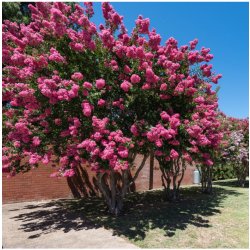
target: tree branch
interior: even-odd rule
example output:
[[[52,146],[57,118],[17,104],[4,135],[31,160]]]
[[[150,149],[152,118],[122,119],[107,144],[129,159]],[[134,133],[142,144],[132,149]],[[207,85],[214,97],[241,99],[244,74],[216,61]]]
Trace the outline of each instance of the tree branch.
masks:
[[[109,206],[111,206],[110,192],[107,188],[106,184],[104,183],[103,182],[103,178],[105,174],[106,173],[98,173],[97,176],[97,182],[98,186],[106,201]]]
[[[144,167],[146,161],[149,155],[148,153],[146,156],[145,154],[141,163],[134,176],[129,184],[130,187],[133,183],[134,183],[143,167]]]
[[[185,160],[182,161],[182,166],[181,175],[180,179],[179,179],[177,188],[179,189],[181,183],[183,179],[184,175],[186,169]]]

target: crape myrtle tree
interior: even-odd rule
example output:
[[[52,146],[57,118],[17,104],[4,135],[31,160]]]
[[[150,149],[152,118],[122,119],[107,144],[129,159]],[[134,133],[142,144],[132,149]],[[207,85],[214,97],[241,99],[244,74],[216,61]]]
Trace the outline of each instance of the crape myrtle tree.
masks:
[[[224,152],[224,149],[228,142],[228,137],[230,133],[229,133],[227,124],[225,118],[226,117],[223,113],[218,110],[214,112],[216,112],[217,121],[213,121],[217,124],[213,124],[212,127],[215,125],[217,129],[217,133],[219,137],[219,141],[218,139],[216,145],[217,146],[210,148],[210,155],[212,155],[213,162],[209,164],[197,164],[197,169],[199,170],[201,178],[201,188],[203,193],[210,194],[212,193],[212,185],[213,175],[214,169],[218,167],[219,165],[224,164],[223,156]]]
[[[233,131],[231,134],[230,146],[226,151],[226,153],[228,153],[229,158],[228,160],[233,163],[233,168],[238,180],[238,185],[242,187],[244,187],[246,182],[246,178],[249,174],[249,130],[247,129],[243,129],[241,130]]]
[[[233,166],[233,170],[238,180],[238,185],[243,187],[245,186],[246,178],[249,173],[249,119],[239,119],[231,117],[224,116],[224,114],[220,116],[224,119],[221,122],[225,133],[227,137],[227,142],[224,146],[221,151],[222,151],[221,155],[222,155],[221,161],[225,164],[229,164]]]
[[[155,145],[155,155],[159,162],[162,173],[162,182],[166,192],[166,196],[168,200],[174,200],[178,198],[180,185],[186,169],[187,164],[194,162],[199,169],[206,172],[212,171],[213,159],[222,139],[222,134],[218,129],[220,124],[217,118],[217,108],[218,106],[216,92],[211,89],[211,82],[216,82],[221,75],[215,76],[211,71],[211,65],[207,66],[204,64],[198,65],[202,62],[211,60],[212,55],[208,54],[209,50],[202,48],[201,52],[197,52],[189,51],[186,59],[189,67],[184,71],[172,73],[172,78],[179,77],[179,81],[171,83],[173,87],[168,93],[171,99],[171,104],[162,101],[162,111],[160,115],[161,120],[147,134],[149,141],[154,141]],[[198,40],[195,40],[190,43],[190,48],[194,48]],[[209,186],[211,186],[211,181],[208,179]],[[180,64],[184,62],[178,61]],[[194,58],[194,52],[196,57]]]
[[[136,65],[132,60],[129,66],[113,54],[110,45],[114,46],[115,39],[109,40],[106,34],[113,35],[121,25],[122,18],[112,8],[109,4],[103,4],[103,11],[106,22],[105,26],[99,27],[102,31],[98,33],[95,25],[89,21],[93,14],[92,3],[85,3],[85,10],[76,3],[74,11],[64,3],[36,3],[35,7],[30,5],[32,22],[28,25],[12,23],[6,20],[3,26],[3,60],[6,65],[3,70],[3,99],[10,102],[12,108],[6,110],[4,117],[4,130],[6,135],[3,151],[3,167],[8,169],[12,175],[38,166],[39,161],[45,163],[53,162],[60,165],[60,169],[51,176],[74,176],[74,169],[87,160],[92,170],[97,172],[98,186],[108,205],[110,212],[117,214],[122,208],[122,199],[125,195],[130,184],[138,175],[138,171],[128,184],[128,170],[132,163],[138,151],[144,155],[139,171],[145,163],[148,154],[145,148],[136,149],[137,145],[132,141],[130,129],[131,125],[137,117],[136,110],[131,112],[128,106],[136,101],[127,94],[125,79]],[[118,186],[117,172],[122,172],[122,186]],[[20,164],[23,157],[29,158],[26,163]],[[126,31],[123,26],[121,35]],[[141,90],[135,87],[135,93]]]
[[[204,192],[211,192],[207,185],[208,181],[212,183],[211,179],[213,178],[213,168],[219,167],[223,167],[223,165],[227,165],[232,167],[232,174],[238,177],[238,182],[239,186],[244,186],[246,178],[249,172],[248,170],[249,143],[249,123],[248,119],[239,119],[226,116],[223,112],[219,112],[217,117],[220,123],[219,130],[223,135],[223,137],[218,148],[213,152],[214,158],[214,163],[213,167],[208,169],[204,167],[200,169],[202,176],[202,187]]]
[[[92,171],[96,172],[98,186],[112,214],[119,214],[123,208],[123,199],[144,165],[149,155],[155,155],[165,176],[176,175],[186,166],[184,161],[195,160],[212,166],[212,157],[209,153],[210,148],[216,147],[219,136],[216,130],[217,123],[214,111],[218,105],[216,95],[208,81],[217,82],[221,75],[215,75],[207,63],[213,58],[208,49],[194,50],[198,40],[191,41],[190,46],[177,47],[177,41],[171,37],[164,46],[160,45],[161,37],[155,30],[149,30],[149,20],[139,16],[130,36],[123,23],[123,17],[116,12],[109,3],[103,3],[102,8],[105,24],[101,24],[98,29],[90,20],[93,13],[92,3],[84,3],[84,8],[75,3],[74,9],[64,3],[46,3],[38,2],[34,5],[29,5],[32,21],[27,25],[14,23],[6,20],[3,25],[3,100],[10,103],[10,107],[3,109],[3,169],[13,175],[37,167],[40,162],[47,164],[51,162],[60,166],[59,170],[51,175],[70,177],[74,175],[74,169],[80,165],[87,162]],[[142,160],[135,174],[131,177],[130,171],[138,154],[142,155]]]

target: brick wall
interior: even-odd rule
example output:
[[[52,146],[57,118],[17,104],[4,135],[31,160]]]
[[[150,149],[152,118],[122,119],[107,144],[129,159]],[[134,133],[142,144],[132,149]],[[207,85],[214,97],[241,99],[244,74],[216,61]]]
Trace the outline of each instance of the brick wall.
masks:
[[[87,168],[79,168],[75,176],[70,178],[52,178],[48,176],[56,170],[50,166],[46,166],[41,164],[41,166],[26,173],[20,174],[12,178],[6,178],[7,174],[3,172],[2,183],[2,191],[3,203],[9,203],[25,201],[42,200],[60,198],[68,198],[90,196],[94,195],[98,192],[95,180],[94,173]],[[136,191],[143,191],[149,189],[149,158],[141,171],[137,179],[135,187],[134,187]],[[155,159],[154,164],[154,177],[153,188],[161,188],[161,176],[158,163]],[[186,171],[182,184],[183,185],[192,184],[194,167],[189,166]],[[138,166],[141,160],[141,156],[136,159],[136,165]],[[136,171],[133,169],[132,174]]]

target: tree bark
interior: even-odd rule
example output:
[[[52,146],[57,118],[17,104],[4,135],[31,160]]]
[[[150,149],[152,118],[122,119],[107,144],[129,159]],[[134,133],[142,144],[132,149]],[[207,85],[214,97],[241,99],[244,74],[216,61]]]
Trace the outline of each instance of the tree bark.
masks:
[[[150,166],[149,181],[149,190],[153,189],[153,177],[154,163],[154,153],[153,150],[150,154]]]
[[[185,161],[180,158],[178,158],[178,159],[171,162],[167,164],[167,165],[159,161],[160,167],[162,174],[161,178],[163,187],[164,187],[166,198],[169,201],[175,201],[179,199],[179,192],[181,183],[183,179],[186,168]],[[172,189],[171,186],[171,182],[172,184]]]
[[[213,174],[213,170],[212,166],[201,166],[199,170],[199,171],[201,175],[202,192],[206,194],[211,194],[212,192],[212,182]]]
[[[124,199],[127,193],[130,186],[134,183],[145,163],[148,157],[148,155],[144,155],[143,159],[140,165],[131,181],[129,179],[129,169],[123,170],[121,172],[122,177],[121,179],[121,183],[120,183],[118,178],[117,177],[117,172],[116,172],[112,169],[111,168],[110,173],[98,173],[97,176],[97,184],[102,195],[108,207],[109,212],[114,215],[116,216],[120,215],[123,211]],[[132,160],[134,160],[136,155],[132,155]]]

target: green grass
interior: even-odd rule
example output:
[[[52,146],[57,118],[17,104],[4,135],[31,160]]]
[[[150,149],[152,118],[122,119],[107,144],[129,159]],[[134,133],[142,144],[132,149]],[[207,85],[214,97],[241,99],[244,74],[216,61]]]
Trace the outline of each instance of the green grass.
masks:
[[[126,200],[125,205],[125,214],[118,217],[113,217],[108,214],[101,199],[97,198],[74,200],[68,200],[54,201],[46,205],[47,211],[29,213],[20,215],[19,219],[23,220],[22,229],[28,231],[38,231],[45,234],[47,230],[63,230],[66,232],[72,230],[81,230],[84,228],[94,228],[103,227],[124,238],[136,245],[143,248],[248,248],[249,244],[248,233],[248,188],[240,188],[235,185],[235,181],[230,181],[221,181],[215,182],[213,194],[211,195],[202,194],[199,187],[195,186],[188,187],[181,189],[181,197],[180,201],[171,203],[164,201],[164,191],[159,190],[130,194]],[[37,219],[35,224],[33,219]]]
[[[88,212],[88,208],[85,209],[85,215],[92,221],[110,230],[113,230],[114,234],[124,237],[136,245],[143,248],[248,248],[249,244],[248,233],[248,188],[243,188],[237,187],[235,181],[221,181],[215,182],[213,194],[211,195],[201,194],[199,187],[188,187],[181,190],[181,197],[180,201],[171,203],[164,201],[164,193],[160,190],[150,191],[139,194],[130,195],[126,202],[126,213],[118,218],[116,218],[106,215],[104,211],[94,214]]]

